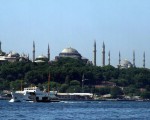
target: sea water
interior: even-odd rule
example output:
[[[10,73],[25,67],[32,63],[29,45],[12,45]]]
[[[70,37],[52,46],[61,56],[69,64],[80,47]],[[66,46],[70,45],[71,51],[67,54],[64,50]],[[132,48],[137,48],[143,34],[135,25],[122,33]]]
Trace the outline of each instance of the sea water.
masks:
[[[54,103],[35,103],[25,102],[11,103],[7,101],[1,100],[0,103],[0,120],[150,120],[150,102],[132,102],[110,101],[65,101]]]

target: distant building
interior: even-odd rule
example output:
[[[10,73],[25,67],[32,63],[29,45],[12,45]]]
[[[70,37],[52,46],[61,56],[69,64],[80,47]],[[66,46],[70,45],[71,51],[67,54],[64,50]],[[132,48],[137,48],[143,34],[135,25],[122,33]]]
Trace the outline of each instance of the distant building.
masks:
[[[133,66],[131,62],[125,59],[126,60],[123,60],[119,66],[119,68],[124,69],[131,68]]]
[[[10,62],[23,61],[29,61],[29,57],[28,56],[24,54],[20,55],[19,53],[12,51],[10,52],[9,53],[4,55],[5,56],[0,56],[0,63],[6,62]]]
[[[65,58],[69,57],[70,58],[82,60],[84,62],[88,64],[92,64],[91,63],[87,58],[81,56],[81,55],[76,49],[69,47],[71,48],[66,48],[62,50],[63,51],[58,54],[60,55],[55,57],[55,61],[59,60],[61,58]]]
[[[81,55],[76,49],[69,47],[71,48],[66,48],[62,50],[62,51],[59,55],[59,57],[68,57],[77,59],[81,59],[82,56]]]
[[[0,63],[9,62],[23,61],[29,61],[29,57],[23,53],[21,56],[19,53],[18,53],[14,51],[10,51],[7,55],[6,53],[2,51],[1,46],[1,41],[0,44]]]
[[[35,47],[35,42],[33,40],[33,49],[32,47],[33,51],[32,50],[33,54],[32,62],[41,63],[50,61],[50,48],[48,43],[48,45],[47,56],[41,55],[36,58],[35,57],[35,50],[36,52]]]
[[[93,59],[93,63],[88,59],[84,57],[75,49],[70,47],[68,48],[66,48],[61,51],[58,56],[56,56],[54,60],[51,60],[50,54],[51,56],[50,49],[49,45],[48,43],[47,56],[43,55],[38,56],[37,59],[35,56],[36,52],[36,48],[35,43],[33,40],[32,57],[32,62],[40,63],[45,62],[50,62],[48,63],[59,60],[61,58],[69,57],[70,58],[81,60],[85,63],[90,64],[90,65],[93,64],[94,66],[98,66],[97,65],[96,61],[97,57],[96,41],[94,41]],[[21,54],[17,53],[18,52],[11,51],[8,53],[4,52],[1,46],[2,44],[0,40],[0,64],[3,63],[8,62],[25,61],[29,61],[29,55],[23,54],[25,53]],[[130,61],[126,60],[121,61],[121,55],[119,50],[119,61],[118,68],[125,68],[136,67],[135,62],[135,51],[133,51],[133,62],[131,63]],[[106,50],[105,52],[105,44],[103,41],[102,48],[102,57],[101,55],[102,61],[102,66],[103,68],[106,64],[105,63],[106,58],[105,57]],[[145,51],[143,54],[143,66],[145,69],[146,60],[145,55]],[[112,64],[111,63],[110,54],[110,50],[108,53],[108,65]]]
[[[37,57],[34,62],[39,63],[48,62],[48,58],[46,56],[42,55],[41,55]]]

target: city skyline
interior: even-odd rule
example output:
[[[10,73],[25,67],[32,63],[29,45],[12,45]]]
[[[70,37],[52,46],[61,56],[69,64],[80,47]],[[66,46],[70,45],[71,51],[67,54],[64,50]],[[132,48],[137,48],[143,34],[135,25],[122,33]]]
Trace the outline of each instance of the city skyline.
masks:
[[[102,62],[101,60],[102,64],[101,65],[97,65],[97,54],[96,41],[94,41],[93,52],[93,61],[89,59],[89,60],[81,54],[82,57],[87,59],[90,63],[90,60],[94,66],[98,66],[105,67],[103,66],[111,65],[115,67],[121,67],[121,66],[123,67],[126,62],[129,62],[130,65],[131,63],[133,67],[139,67],[137,66],[136,66],[136,62],[135,51],[133,51],[133,53],[132,60],[134,61],[131,61],[127,59],[121,59],[121,54],[119,50],[118,59],[118,64],[115,66],[111,64],[111,55],[109,50],[108,54],[108,58],[105,56],[107,56],[105,52],[105,43],[103,42],[102,49],[101,53],[102,52],[101,56]],[[23,55],[28,56],[28,58],[29,59],[33,62],[35,62],[37,58],[38,60],[39,56],[41,59],[41,56],[46,57],[47,57],[48,61],[54,61],[57,59],[55,58],[59,56],[57,54],[54,59],[49,59],[51,58],[51,54],[49,45],[48,43],[47,50],[47,55],[46,53],[38,55],[36,55],[36,46],[35,41],[33,41],[32,48],[32,54],[31,56],[33,57],[29,57],[30,56],[29,54],[25,54],[24,52],[20,53],[16,51],[9,51],[7,54],[6,52],[2,50],[2,43],[0,40],[0,52],[4,52],[6,55],[3,56],[9,56],[7,55],[12,53],[19,54],[20,54],[21,57]],[[143,54],[143,68],[146,68],[146,62],[145,51]],[[64,48],[59,54],[63,51],[65,50],[66,52],[66,49],[73,49],[70,47],[71,48],[67,47],[69,48]],[[105,62],[108,60],[108,63]]]
[[[150,46],[149,48],[150,40],[150,34],[149,36],[150,26],[149,22],[150,20],[150,1],[146,0],[142,1],[138,0],[129,1],[107,0],[103,1],[95,0],[93,1],[89,0],[75,1],[71,0],[57,1],[37,1],[33,0],[19,1],[18,0],[10,1],[1,0],[0,3],[0,41],[2,41],[2,50],[8,53],[9,51],[13,50],[21,54],[22,53],[29,54],[31,59],[32,53],[32,44],[35,40],[36,48],[36,57],[42,54],[47,55],[47,47],[49,43],[51,55],[51,60],[55,58],[64,48],[70,47],[74,48],[85,57],[92,61],[93,61],[93,44],[95,40],[96,43],[97,66],[102,66],[102,49],[103,41],[105,44],[105,55],[105,60],[107,66],[108,62],[108,54],[110,50],[110,62],[115,68],[118,64],[119,56],[119,50],[121,55],[121,60],[126,59],[133,63],[133,51],[135,51],[135,65],[138,67],[143,67],[143,55],[145,51],[145,67],[150,69]]]

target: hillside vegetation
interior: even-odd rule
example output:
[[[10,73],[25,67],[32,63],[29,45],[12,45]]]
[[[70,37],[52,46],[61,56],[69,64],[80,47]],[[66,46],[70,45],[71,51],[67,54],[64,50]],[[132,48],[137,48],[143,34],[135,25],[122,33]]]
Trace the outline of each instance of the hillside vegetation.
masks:
[[[92,92],[98,95],[110,94],[115,97],[119,95],[140,96],[143,98],[150,98],[150,71],[149,69],[139,68],[119,69],[112,66],[99,67],[97,66],[88,65],[79,60],[72,59],[70,58],[63,58],[59,60],[60,61],[49,63],[43,63],[21,62],[9,63],[1,64],[0,67],[0,90],[19,90],[21,87],[21,83],[23,87],[27,87],[33,85],[39,86],[42,89],[47,88],[47,86],[48,76],[50,72],[50,89],[52,90],[56,90],[60,92]],[[103,83],[110,83],[113,85],[107,85],[107,84],[102,86]]]

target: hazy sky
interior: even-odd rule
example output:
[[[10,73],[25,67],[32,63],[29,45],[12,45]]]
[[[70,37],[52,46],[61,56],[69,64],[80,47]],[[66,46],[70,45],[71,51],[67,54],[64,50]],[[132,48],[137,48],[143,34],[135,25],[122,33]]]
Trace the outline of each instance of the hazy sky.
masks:
[[[19,53],[25,53],[30,55],[30,59],[32,56],[32,44],[34,39],[36,46],[36,56],[42,55],[47,55],[47,47],[49,42],[51,53],[51,59],[54,59],[64,48],[71,47],[77,49],[80,54],[93,62],[93,48],[94,40],[96,40],[97,46],[97,62],[98,66],[101,66],[102,62],[101,58],[102,54],[102,44],[104,40],[106,47],[106,64],[108,64],[108,52],[110,49],[111,55],[111,64],[116,67],[118,63],[118,58],[119,50],[121,53],[121,58],[130,60],[132,63],[132,56],[133,50],[135,50],[136,58],[136,67],[142,67],[143,63],[143,53],[145,50],[146,56],[146,67],[150,68],[150,0],[0,0],[0,39],[2,42],[2,50],[6,52],[13,50]]]

